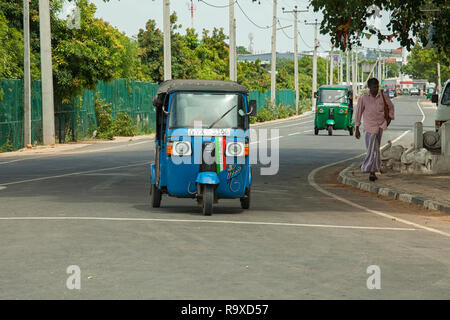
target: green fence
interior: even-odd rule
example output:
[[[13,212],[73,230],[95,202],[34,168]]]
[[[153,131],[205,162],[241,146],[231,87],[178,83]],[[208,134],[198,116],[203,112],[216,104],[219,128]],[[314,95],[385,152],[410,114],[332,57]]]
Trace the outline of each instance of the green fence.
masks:
[[[152,100],[159,85],[146,82],[130,81],[119,79],[109,83],[99,82],[96,90],[84,90],[82,95],[73,99],[68,103],[61,103],[59,98],[55,97],[55,132],[57,140],[61,142],[74,141],[91,137],[97,126],[95,114],[95,102],[96,96],[100,99],[111,105],[111,113],[114,120],[120,111],[129,114],[140,132],[148,132],[155,129],[155,113]],[[23,111],[24,107],[23,94],[23,81],[19,79],[0,79],[0,151],[9,151],[24,147],[23,130]],[[41,85],[40,81],[32,81],[31,111],[32,115],[32,144],[42,144],[42,108]],[[277,90],[276,99],[277,106],[281,103],[293,107],[295,106],[295,95],[293,90]],[[251,90],[248,98],[256,100],[258,110],[264,108],[266,99],[270,99],[270,90],[263,92]]]

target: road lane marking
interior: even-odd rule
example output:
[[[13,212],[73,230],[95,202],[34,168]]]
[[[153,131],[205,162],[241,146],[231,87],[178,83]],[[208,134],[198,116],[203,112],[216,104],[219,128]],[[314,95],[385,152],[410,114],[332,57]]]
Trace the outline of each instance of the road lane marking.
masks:
[[[421,225],[416,223],[387,214],[380,211],[370,209],[354,202],[341,197],[335,194],[324,189],[317,184],[315,180],[315,175],[320,171],[326,168],[339,164],[362,157],[367,153],[363,153],[363,154],[335,162],[319,167],[310,172],[308,176],[308,181],[310,185],[318,191],[330,197],[354,207],[386,218],[393,219],[399,222],[435,233],[449,237],[450,237],[450,234],[439,230]],[[392,141],[392,144],[399,140],[411,130],[407,130],[401,135]],[[419,104],[417,104],[423,116],[422,121],[423,123],[425,116]],[[380,148],[384,148],[387,144],[386,144]]]
[[[32,154],[28,155],[22,155],[29,158],[16,159],[14,160],[4,162],[0,162],[0,165],[28,160],[39,159],[44,159],[54,157],[59,157],[67,155],[74,155],[91,153],[96,152],[100,152],[114,149],[122,147],[127,147],[141,144],[146,143],[155,142],[154,137],[144,141],[140,141],[135,143],[132,142],[127,144],[123,144],[115,146],[97,149],[92,150],[78,151],[75,152],[71,151],[60,151],[60,153],[47,154],[37,153],[33,155]],[[86,147],[95,145],[95,143],[84,146]]]
[[[0,186],[0,190],[3,190],[7,188],[4,186]]]
[[[110,170],[120,169],[124,168],[140,166],[147,164],[148,164],[152,163],[148,161],[146,162],[142,162],[129,165],[119,166],[99,169],[84,171],[71,173],[59,175],[50,176],[37,178],[29,179],[18,181],[6,183],[0,183],[0,186],[5,186],[19,184],[23,183],[39,181],[52,179],[65,177],[79,175],[105,171]]]
[[[425,115],[422,109],[422,106],[421,108],[419,101],[421,100],[418,100],[417,103],[417,105],[422,114],[422,118],[421,122],[423,123],[425,119]]]
[[[127,218],[95,217],[0,217],[0,220],[23,220],[72,220],[105,221],[131,221],[164,222],[193,223],[231,224],[252,225],[282,226],[303,227],[329,228],[348,229],[375,230],[404,231],[415,231],[418,229],[410,228],[378,227],[358,226],[336,225],[308,224],[291,223],[273,222],[245,221],[234,221],[212,220],[186,219],[167,219],[145,218]]]

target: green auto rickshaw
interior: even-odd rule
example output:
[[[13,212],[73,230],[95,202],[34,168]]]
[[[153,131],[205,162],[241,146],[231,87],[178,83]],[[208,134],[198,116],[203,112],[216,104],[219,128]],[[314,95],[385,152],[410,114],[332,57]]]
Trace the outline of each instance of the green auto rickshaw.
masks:
[[[343,85],[321,85],[315,95],[316,99],[316,109],[314,125],[314,134],[318,136],[319,130],[328,130],[328,135],[332,136],[333,130],[348,130],[351,136],[353,135],[354,129],[354,120],[352,119],[353,111],[353,92],[351,86]]]

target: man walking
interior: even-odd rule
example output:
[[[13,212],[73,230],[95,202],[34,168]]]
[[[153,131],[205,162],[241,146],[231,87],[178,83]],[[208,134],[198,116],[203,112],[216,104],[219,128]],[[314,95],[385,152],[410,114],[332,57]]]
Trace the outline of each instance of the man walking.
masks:
[[[388,96],[383,91],[379,92],[379,82],[375,77],[368,80],[367,84],[369,88],[369,92],[361,96],[358,101],[355,119],[355,124],[356,128],[355,132],[355,136],[358,140],[361,136],[359,128],[361,124],[361,118],[365,119],[364,120],[365,142],[367,150],[367,155],[361,168],[362,172],[369,172],[369,181],[375,181],[377,178],[375,172],[379,171],[381,165],[380,150],[381,139],[383,131],[386,130],[389,125],[394,118],[394,106]]]

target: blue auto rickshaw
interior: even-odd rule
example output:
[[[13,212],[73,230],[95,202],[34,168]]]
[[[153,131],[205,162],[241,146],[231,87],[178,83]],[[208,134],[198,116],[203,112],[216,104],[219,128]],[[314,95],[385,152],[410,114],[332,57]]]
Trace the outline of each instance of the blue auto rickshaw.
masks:
[[[233,81],[205,80],[170,80],[161,83],[153,100],[156,111],[155,161],[151,166],[151,203],[153,207],[160,207],[162,195],[166,194],[173,197],[196,199],[204,215],[211,215],[214,203],[221,199],[240,199],[242,209],[249,209],[252,172],[249,160],[249,116],[256,115],[256,100],[248,100],[248,88]]]

